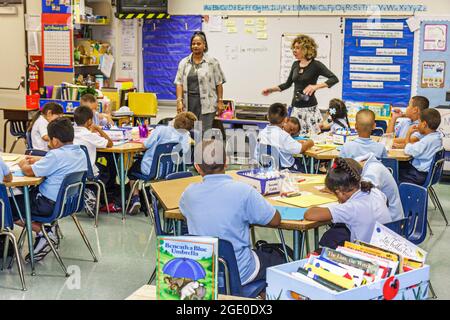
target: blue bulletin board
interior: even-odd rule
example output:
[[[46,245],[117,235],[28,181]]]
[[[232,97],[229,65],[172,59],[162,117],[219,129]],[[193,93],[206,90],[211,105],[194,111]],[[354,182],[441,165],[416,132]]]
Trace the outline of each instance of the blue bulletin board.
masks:
[[[388,103],[400,107],[407,107],[411,93],[414,34],[410,31],[405,19],[382,19],[375,21],[364,19],[346,19],[345,34],[343,80],[343,100],[348,101],[367,102]]]
[[[144,91],[156,93],[158,99],[172,100],[176,100],[176,91],[174,82],[180,60],[187,56],[191,53],[190,46],[190,40],[193,32],[201,30],[202,24],[202,20],[201,16],[171,16],[170,19],[159,19],[145,20],[143,28],[143,59]]]
[[[421,22],[420,37],[420,49],[419,58],[417,94],[425,96],[430,100],[430,106],[435,107],[442,105],[449,105],[450,102],[446,102],[446,92],[450,90],[450,21],[425,20]]]
[[[57,13],[62,14],[71,13],[71,0],[42,0],[42,13]]]

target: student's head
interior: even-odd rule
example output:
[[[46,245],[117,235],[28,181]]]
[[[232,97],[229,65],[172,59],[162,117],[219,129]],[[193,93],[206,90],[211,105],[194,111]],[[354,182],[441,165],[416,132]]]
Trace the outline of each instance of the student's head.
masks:
[[[56,149],[61,147],[67,144],[72,144],[74,139],[74,129],[71,121],[67,118],[59,118],[48,124],[48,127],[49,145],[51,149]]]
[[[433,108],[429,108],[422,111],[420,115],[420,121],[418,127],[420,133],[423,134],[427,134],[433,132],[434,132],[439,128],[441,121],[441,117],[440,112]]]
[[[294,117],[289,117],[287,122],[284,125],[283,129],[292,136],[298,136],[300,132],[301,128],[300,122],[299,122],[298,118]]]
[[[354,193],[360,189],[364,192],[369,192],[373,186],[370,182],[361,181],[361,175],[362,169],[360,164],[354,160],[349,158],[336,158],[332,167],[325,178],[325,184],[328,189],[335,194],[338,199],[339,203],[345,203]]]
[[[85,94],[81,97],[80,101],[80,105],[82,106],[86,106],[90,108],[91,108],[91,110],[95,112],[98,108],[98,103],[96,97],[92,94]]]
[[[346,119],[347,117],[347,109],[345,104],[343,100],[337,99],[331,99],[329,103],[329,107],[328,112],[333,121],[339,119]]]
[[[94,116],[93,112],[89,107],[85,106],[80,106],[75,109],[74,114],[74,122],[78,125],[76,126],[81,126],[89,128],[92,125],[93,121],[93,116]]]
[[[200,175],[204,176],[214,174],[221,174],[225,172],[226,164],[226,156],[225,145],[222,139],[213,139],[209,140],[203,140],[202,143],[197,144],[195,148],[195,157],[194,166]]]
[[[358,134],[360,137],[369,138],[373,129],[375,129],[376,125],[375,120],[375,116],[374,112],[368,109],[365,109],[358,111],[356,115],[356,120],[355,129],[357,130]]]
[[[406,117],[407,117],[414,121],[418,120],[422,111],[429,108],[429,101],[426,97],[422,96],[415,96],[410,99],[408,107],[406,109],[405,113]]]
[[[188,131],[192,130],[194,127],[195,121],[197,121],[197,118],[194,113],[190,112],[181,112],[175,117],[174,122],[174,128],[177,129],[184,129]]]
[[[49,102],[45,104],[44,105],[41,111],[37,112],[33,117],[29,125],[28,130],[29,131],[31,131],[34,124],[38,118],[42,115],[49,123],[63,116],[64,115],[64,111],[63,107],[59,104],[54,102]]]
[[[273,103],[269,108],[268,115],[268,119],[271,125],[278,125],[280,126],[283,125],[286,120],[288,113],[286,105],[285,105],[281,103]]]
[[[190,45],[191,43],[191,51],[195,54],[202,54],[207,52],[208,50],[208,44],[207,42],[205,33],[201,31],[197,31],[192,35]]]
[[[294,56],[297,60],[304,59],[308,60],[315,59],[317,56],[317,49],[318,47],[315,41],[312,37],[303,34],[299,34],[293,41],[291,47],[293,51]]]

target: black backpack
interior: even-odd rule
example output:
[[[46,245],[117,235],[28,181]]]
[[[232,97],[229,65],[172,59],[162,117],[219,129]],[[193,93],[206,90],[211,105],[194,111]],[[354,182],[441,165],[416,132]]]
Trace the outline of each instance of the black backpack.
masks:
[[[260,250],[271,254],[274,252],[278,253],[284,260],[285,258],[285,254],[283,246],[281,243],[267,243],[267,241],[263,240],[258,240],[255,244],[255,250],[259,251]],[[293,261],[294,261],[294,257],[293,250],[287,245],[285,245],[288,257]]]

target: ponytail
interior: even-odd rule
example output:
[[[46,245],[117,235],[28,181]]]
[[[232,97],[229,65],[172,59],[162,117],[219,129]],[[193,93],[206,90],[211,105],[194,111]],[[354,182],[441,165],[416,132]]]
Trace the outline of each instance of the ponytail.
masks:
[[[64,114],[64,110],[62,106],[60,104],[53,102],[49,102],[45,104],[44,104],[43,108],[37,112],[36,113],[31,120],[29,125],[27,129],[28,132],[31,132],[32,128],[34,124],[38,119],[41,115],[46,115],[49,111],[53,114]]]
[[[38,110],[34,115],[29,123],[27,130],[29,132],[31,132],[32,128],[34,124],[37,120],[42,114],[42,111],[40,110]]]
[[[370,182],[366,181],[361,181],[360,186],[361,191],[368,193],[370,193],[371,189],[375,186]]]

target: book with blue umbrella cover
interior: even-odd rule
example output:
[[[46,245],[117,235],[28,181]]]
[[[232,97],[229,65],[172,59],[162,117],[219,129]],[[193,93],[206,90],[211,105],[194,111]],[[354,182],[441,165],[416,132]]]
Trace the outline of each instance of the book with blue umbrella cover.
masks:
[[[156,276],[157,300],[217,300],[218,288],[217,272],[218,264],[218,239],[211,237],[187,236],[180,237],[166,236],[159,236],[157,239]]]

